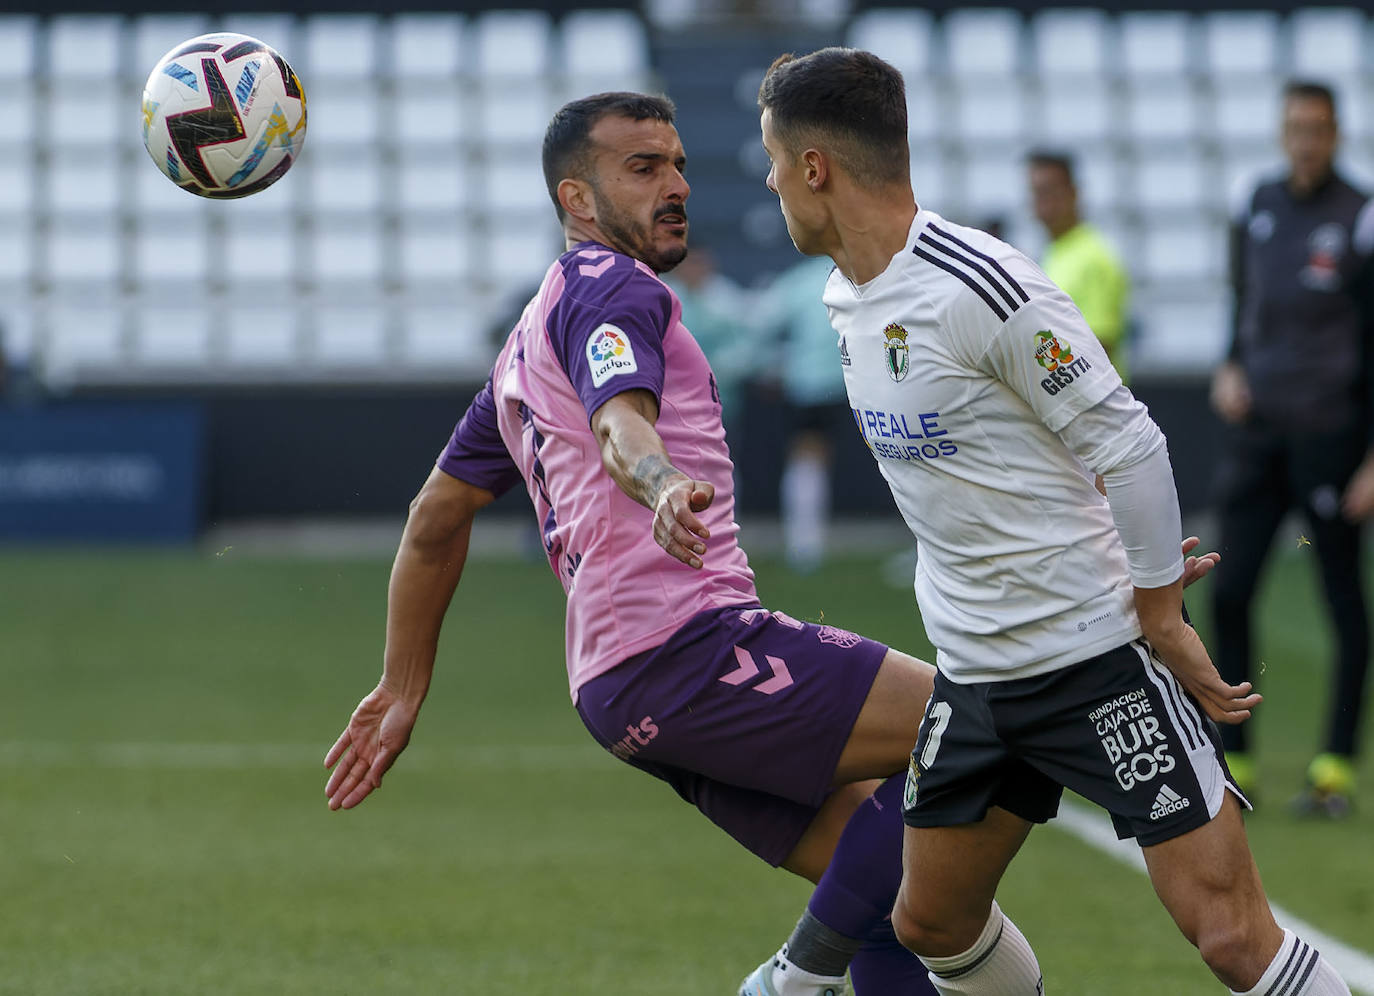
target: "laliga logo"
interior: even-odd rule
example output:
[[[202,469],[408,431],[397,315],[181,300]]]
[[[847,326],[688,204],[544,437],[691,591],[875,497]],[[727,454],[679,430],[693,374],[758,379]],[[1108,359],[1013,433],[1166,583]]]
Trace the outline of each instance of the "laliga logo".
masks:
[[[624,353],[625,345],[624,341],[612,331],[602,330],[600,334],[592,344],[589,351],[594,361],[603,362]]]

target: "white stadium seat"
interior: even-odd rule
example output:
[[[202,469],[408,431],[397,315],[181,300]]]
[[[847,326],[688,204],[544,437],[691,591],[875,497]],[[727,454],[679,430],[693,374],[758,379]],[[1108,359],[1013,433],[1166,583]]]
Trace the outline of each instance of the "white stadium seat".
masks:
[[[965,210],[973,213],[975,223],[984,215],[1002,214],[1013,210],[1026,201],[1027,182],[1024,162],[1020,156],[992,153],[977,156],[969,160],[964,174],[965,194]]]
[[[1156,223],[1147,217],[1142,234],[1140,258],[1143,279],[1164,282],[1215,282],[1225,270],[1228,250],[1225,222],[1202,219]]]
[[[111,221],[98,222],[83,218],[78,221],[54,225],[48,232],[44,248],[43,270],[54,283],[82,285],[112,285],[120,274],[124,245],[121,233]]]
[[[1138,208],[1145,213],[1169,211],[1181,213],[1199,211],[1211,204],[1219,210],[1223,198],[1219,197],[1204,160],[1197,152],[1179,149],[1166,154],[1150,154],[1140,156],[1136,163],[1136,187]]]
[[[1025,88],[994,78],[984,78],[976,81],[968,81],[958,88],[953,122],[955,126],[953,137],[960,138],[969,143],[1018,144],[1023,140],[1031,124],[1029,113],[1029,99]]]
[[[161,172],[146,153],[141,150],[134,157],[130,189],[132,195],[130,207],[142,217],[155,216],[159,218],[199,216],[205,214],[212,202],[180,189]],[[249,198],[242,203],[246,206],[256,198]]]
[[[176,296],[195,293],[209,277],[209,244],[203,223],[180,223],[176,225],[160,225],[143,226],[135,237],[133,247],[133,276],[142,291],[164,291]]]
[[[314,364],[327,369],[341,367],[376,368],[387,364],[387,316],[380,306],[371,306],[340,308],[325,306],[317,306],[311,309],[314,347],[311,358]]]
[[[485,309],[471,307],[471,302],[479,296],[467,288],[458,288],[459,292],[451,304],[408,308],[401,317],[405,364],[415,369],[464,371],[479,375],[491,366],[492,352],[485,339],[485,326],[489,319],[491,304]]]
[[[1308,8],[1295,11],[1290,17],[1290,29],[1292,33],[1292,70],[1297,74],[1322,78],[1334,75],[1352,74],[1366,69],[1367,24],[1365,14],[1355,8]]]
[[[224,275],[230,284],[254,295],[260,293],[255,285],[272,284],[284,292],[301,272],[294,230],[285,219],[239,217],[226,220],[222,245]]]
[[[304,62],[297,43],[296,19],[290,15],[268,14],[230,14],[214,18],[210,30],[237,32],[260,40],[274,49],[299,72],[296,62]],[[307,97],[313,96],[307,88]]]
[[[1180,142],[1201,138],[1204,134],[1200,99],[1188,80],[1160,80],[1152,83],[1138,82],[1125,89],[1125,119],[1127,134],[1138,149],[1147,150],[1161,141]]]
[[[419,148],[451,146],[465,138],[468,130],[464,113],[464,88],[457,81],[445,82],[437,84],[428,83],[422,88],[414,85],[415,92],[398,101],[389,116],[388,126],[394,129],[392,140],[409,155]]]
[[[49,309],[41,322],[46,328],[42,349],[44,373],[50,382],[65,383],[76,379],[82,367],[117,367],[125,360],[124,317],[118,308],[84,305],[72,306],[63,304]]]
[[[563,68],[573,82],[573,89],[581,91],[607,89],[633,89],[649,70],[648,40],[642,22],[630,11],[584,10],[567,13],[561,23]]]
[[[1039,127],[1034,137],[1037,142],[1085,144],[1101,141],[1113,136],[1118,124],[1111,90],[1104,86],[1084,86],[1081,80],[1068,78],[1046,81],[1041,90]]]
[[[1014,10],[995,8],[981,9],[959,8],[945,16],[943,23],[948,69],[954,76],[1012,76],[1022,68],[1021,51],[1021,15]]]
[[[17,150],[28,148],[35,139],[38,110],[35,89],[28,79],[5,82],[0,88],[0,147]]]
[[[41,120],[46,123],[49,145],[60,155],[66,155],[64,147],[86,157],[99,154],[99,148],[110,149],[127,139],[130,131],[141,140],[137,102],[132,107],[122,99],[122,93],[112,86],[93,87],[73,85],[55,90],[51,97],[49,105],[41,110]]]
[[[913,144],[942,138],[948,125],[946,90],[928,75],[906,79],[906,91],[909,138]]]
[[[309,160],[308,185],[312,205],[318,212],[375,212],[384,205],[380,162],[376,151],[364,151],[357,154],[338,158],[323,156]]]
[[[0,80],[5,80],[8,87],[12,81],[26,80],[31,76],[37,63],[38,21],[34,16],[0,15]]]
[[[1204,15],[1202,24],[1203,46],[1203,67],[1214,76],[1262,76],[1274,73],[1278,60],[1279,28],[1277,15],[1270,11],[1218,11]]]
[[[476,44],[475,61],[478,77],[484,81],[521,79],[532,80],[547,72],[551,65],[551,24],[543,12],[495,10],[478,16],[473,25]]]
[[[1035,68],[1042,78],[1062,76],[1078,77],[1102,75],[1106,70],[1112,57],[1110,46],[1109,19],[1102,11],[1085,9],[1047,9],[1036,14],[1030,24]]]
[[[1253,142],[1277,142],[1281,114],[1280,81],[1275,77],[1219,78],[1214,85],[1212,121],[1216,136],[1225,144]]]
[[[342,224],[320,220],[316,222],[309,241],[312,264],[312,275],[317,282],[345,286],[354,292],[380,280],[383,267],[383,256],[380,228],[376,221],[369,219]]]
[[[299,363],[299,317],[291,306],[265,307],[255,303],[245,303],[235,300],[224,307],[224,351],[226,361],[231,368],[239,368],[249,372],[290,374]]]
[[[933,29],[933,19],[927,11],[916,9],[870,9],[857,15],[851,25],[847,40],[848,46],[869,51],[891,63],[905,75],[908,91],[930,67],[931,40]]]
[[[441,227],[425,226],[414,223],[401,230],[399,255],[400,277],[404,284],[465,279],[472,270],[473,245],[467,235],[454,224]]]
[[[103,214],[112,216],[116,213],[122,193],[118,170],[110,168],[110,164],[94,157],[64,157],[60,158],[46,171],[50,211],[61,214]]]
[[[34,207],[35,188],[34,184],[36,167],[32,157],[23,150],[10,151],[0,151],[0,213],[13,218],[17,216],[27,217]]]
[[[1121,164],[1115,152],[1096,144],[1086,144],[1074,150],[1076,181],[1081,207],[1092,217],[1097,218],[1114,209],[1121,204],[1124,194]]]
[[[205,308],[171,304],[146,302],[131,314],[131,324],[134,330],[136,361],[140,366],[154,368],[176,368],[180,373],[206,369],[211,359],[211,322],[209,313]]]
[[[53,79],[63,81],[89,81],[93,79],[112,79],[121,71],[120,58],[122,50],[122,26],[120,17],[68,15],[56,17],[50,22],[48,36],[48,68]]]
[[[467,206],[473,201],[471,172],[465,159],[457,154],[447,156],[405,160],[398,165],[397,190],[398,205],[404,211],[423,213],[453,212]]]
[[[397,14],[392,21],[389,62],[391,70],[399,80],[431,80],[437,78],[454,78],[466,70],[463,54],[464,23],[459,16],[450,14]]]
[[[15,286],[29,279],[33,273],[34,253],[34,234],[27,216],[0,213],[0,289],[0,296],[5,302],[14,303],[28,288],[23,288],[16,294]],[[5,332],[4,321],[0,318],[0,336]]]
[[[1134,371],[1137,375],[1152,374],[1193,373],[1212,370],[1223,357],[1229,336],[1229,296],[1220,288],[1204,289],[1193,294],[1183,295],[1176,286],[1167,283],[1159,287],[1140,286],[1134,298],[1133,310],[1141,317],[1140,334],[1132,349]]]
[[[1121,15],[1118,21],[1120,36],[1119,65],[1126,76],[1179,77],[1192,70],[1191,20],[1188,14],[1169,12],[1130,12]]]
[[[378,37],[378,19],[371,15],[348,15],[331,14],[311,16],[305,20],[301,65],[292,64],[298,73],[312,80],[371,80],[377,69]],[[290,64],[291,58],[282,53]]]
[[[367,81],[358,80],[349,82],[337,82],[320,86],[311,85],[307,90],[309,112],[306,148],[336,145],[361,146],[374,146],[378,137],[381,117],[380,96],[375,85]]]
[[[496,87],[483,89],[477,116],[479,142],[517,145],[537,152],[541,145],[544,132],[557,104],[551,93],[536,83],[527,87],[517,88]]]
[[[483,191],[482,206],[493,213],[499,221],[505,212],[535,213],[552,208],[548,195],[540,161],[531,156],[498,156],[485,165],[483,172]]]

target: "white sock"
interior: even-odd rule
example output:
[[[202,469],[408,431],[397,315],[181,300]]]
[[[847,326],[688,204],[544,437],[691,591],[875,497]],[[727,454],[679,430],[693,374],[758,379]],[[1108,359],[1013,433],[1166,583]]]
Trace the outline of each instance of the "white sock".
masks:
[[[929,972],[929,977],[937,992],[951,996],[1043,996],[1043,982],[1037,960],[1026,939],[994,901],[989,919],[977,941],[968,951],[958,955],[941,958],[920,958]]]
[[[1233,993],[1237,996],[1350,996],[1351,990],[1319,952],[1289,930],[1285,929],[1283,941],[1277,954],[1255,986],[1244,993]]]
[[[823,976],[804,971],[789,961],[787,957],[787,948],[785,944],[773,959],[772,987],[778,996],[846,996],[848,991],[845,976]]]
[[[812,456],[790,458],[781,477],[781,505],[785,547],[789,564],[806,568],[813,568],[819,565],[825,553],[829,497],[828,469],[824,461]]]

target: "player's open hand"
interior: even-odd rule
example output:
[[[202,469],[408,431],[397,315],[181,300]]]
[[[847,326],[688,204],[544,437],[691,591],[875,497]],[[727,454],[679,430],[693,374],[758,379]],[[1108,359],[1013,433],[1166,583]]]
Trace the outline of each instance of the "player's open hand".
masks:
[[[1190,536],[1182,542],[1182,552],[1186,558],[1182,578],[1182,584],[1185,589],[1208,574],[1219,562],[1221,558],[1218,552],[1212,551],[1199,556],[1190,556],[1193,550],[1197,548],[1201,540],[1195,536]]]
[[[655,504],[653,535],[656,542],[675,558],[695,569],[703,567],[701,557],[706,551],[705,541],[711,534],[697,514],[709,507],[714,498],[714,486],[708,483],[681,477],[663,487]]]
[[[382,777],[407,745],[418,714],[418,706],[405,702],[382,682],[359,703],[346,728],[324,758],[325,767],[334,769],[325,788],[329,807],[333,810],[353,808],[381,785]]]
[[[1234,725],[1243,722],[1251,716],[1251,710],[1262,701],[1262,697],[1252,691],[1252,683],[1248,681],[1233,686],[1223,680],[1193,627],[1180,620],[1169,641],[1152,639],[1151,644],[1164,663],[1179,681],[1199,703],[1210,718],[1218,722]]]

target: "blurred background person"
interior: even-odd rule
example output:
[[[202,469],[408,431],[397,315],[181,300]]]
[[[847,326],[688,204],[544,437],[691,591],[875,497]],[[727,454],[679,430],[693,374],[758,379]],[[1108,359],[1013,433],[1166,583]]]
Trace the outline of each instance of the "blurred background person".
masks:
[[[1129,279],[1117,255],[1099,231],[1081,218],[1072,156],[1057,151],[1037,150],[1027,155],[1028,175],[1033,211],[1050,239],[1040,262],[1046,274],[1070,295],[1123,379],[1128,381]]]
[[[1235,307],[1230,348],[1211,383],[1211,403],[1228,428],[1218,479],[1222,561],[1213,588],[1218,666],[1226,681],[1254,678],[1251,608],[1258,579],[1278,527],[1289,510],[1301,508],[1316,556],[1337,643],[1323,751],[1308,765],[1306,790],[1295,802],[1300,811],[1338,817],[1348,810],[1367,673],[1369,627],[1361,574],[1362,523],[1374,508],[1374,454],[1370,451],[1371,389],[1371,254],[1374,250],[1374,210],[1366,193],[1346,181],[1333,166],[1339,136],[1333,91],[1313,82],[1290,82],[1283,91],[1281,142],[1288,170],[1251,189],[1232,222],[1231,269]],[[1248,791],[1256,778],[1245,726],[1222,733],[1232,767]]]
[[[776,381],[787,409],[788,439],[786,460],[780,482],[780,508],[786,561],[793,570],[808,574],[824,562],[831,502],[831,477],[835,446],[851,422],[842,370],[848,359],[831,326],[821,295],[833,265],[827,257],[811,257],[780,273],[767,288],[757,310],[761,347],[756,368],[761,379]]]

